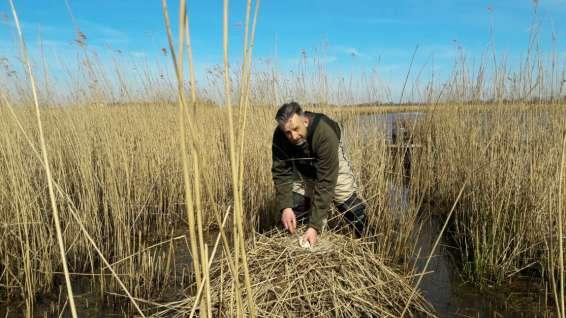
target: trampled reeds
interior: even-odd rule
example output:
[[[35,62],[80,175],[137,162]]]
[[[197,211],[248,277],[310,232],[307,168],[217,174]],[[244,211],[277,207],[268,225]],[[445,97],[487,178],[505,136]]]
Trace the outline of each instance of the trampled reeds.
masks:
[[[248,256],[257,314],[262,317],[373,317],[400,317],[413,289],[411,283],[415,277],[404,277],[397,274],[398,271],[386,265],[373,251],[372,243],[328,232],[321,235],[318,244],[308,250],[299,246],[298,237],[279,232],[273,232],[266,235],[258,235],[253,245],[248,247]],[[233,289],[232,277],[228,268],[228,261],[224,258],[219,258],[213,265],[211,270],[212,302],[212,312],[214,317],[232,317],[235,299]],[[195,300],[189,295],[184,302],[177,302],[154,317],[185,317]],[[433,316],[431,306],[418,294],[412,300],[408,313],[424,317]],[[249,308],[244,307],[244,312],[248,312]]]

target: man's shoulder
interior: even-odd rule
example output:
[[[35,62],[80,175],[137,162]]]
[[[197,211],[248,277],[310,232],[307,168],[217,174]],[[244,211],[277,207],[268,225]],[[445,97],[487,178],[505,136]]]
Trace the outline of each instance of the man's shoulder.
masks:
[[[337,123],[337,121],[326,114],[325,113],[315,112],[306,111],[305,114],[311,118],[321,120],[323,121]]]
[[[312,124],[314,125],[312,132],[313,142],[320,138],[325,138],[323,139],[332,138],[336,138],[339,140],[341,136],[341,133],[339,125],[336,121],[326,115],[322,113],[310,113],[313,114],[313,120]]]
[[[318,124],[314,131],[313,139],[317,139],[321,137],[334,137],[339,139],[339,137],[336,131],[335,130],[331,125],[332,124],[326,121],[322,120],[318,123]]]
[[[332,123],[325,120],[320,120],[313,132],[312,137],[310,141],[312,152],[316,157],[321,158],[328,156],[328,153],[337,154],[336,150],[340,142],[340,134],[332,127]]]

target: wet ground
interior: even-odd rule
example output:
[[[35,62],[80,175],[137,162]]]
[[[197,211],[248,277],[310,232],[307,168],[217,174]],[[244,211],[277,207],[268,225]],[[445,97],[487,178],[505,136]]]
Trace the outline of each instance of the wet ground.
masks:
[[[514,287],[500,288],[488,288],[481,290],[465,283],[460,278],[454,255],[453,247],[444,242],[439,245],[426,270],[429,274],[423,277],[420,288],[425,297],[433,306],[440,317],[555,317],[554,310],[547,302],[544,291],[536,279],[519,278],[513,283]],[[104,306],[96,287],[90,285],[88,278],[74,280],[73,288],[76,296],[75,300],[80,317],[132,317],[132,312],[126,313],[127,306]],[[416,260],[418,271],[422,271],[425,263],[444,221],[441,217],[434,216],[423,224],[423,232],[419,235],[417,244],[421,251],[422,258]],[[61,288],[58,293],[39,299],[34,306],[34,317],[59,317],[60,310],[65,307],[66,290]],[[8,310],[7,304],[0,304],[0,317],[23,317],[25,312],[24,304],[11,303]],[[402,195],[399,191],[392,190],[390,195]],[[185,255],[184,259],[188,259],[188,251],[178,251]],[[68,310],[60,317],[70,317]],[[186,263],[177,266],[190,266]]]
[[[457,249],[444,239],[435,250],[426,271],[430,273],[423,278],[420,288],[427,299],[433,306],[440,317],[555,317],[555,310],[551,304],[544,287],[537,278],[518,276],[511,281],[509,286],[496,288],[492,287],[480,289],[469,284],[462,280],[458,270],[457,257]],[[422,117],[422,113],[412,112],[408,113],[394,113],[380,114],[361,116],[361,125],[378,125],[383,131],[388,142],[393,143],[402,143],[410,138],[404,137],[412,125]],[[417,248],[422,256],[416,261],[417,271],[422,271],[429,255],[445,220],[440,214],[429,217],[422,225],[422,231],[417,238]],[[389,192],[390,201],[398,205],[392,210],[399,211],[400,216],[408,206],[409,190],[406,186],[392,187]],[[411,175],[407,170],[406,175]]]
[[[424,277],[420,287],[425,296],[437,311],[440,317],[555,317],[554,310],[546,296],[545,292],[538,279],[526,277],[518,277],[512,282],[512,286],[498,288],[488,287],[481,290],[461,280],[454,255],[453,247],[445,243],[438,246],[426,270],[432,272]],[[439,231],[444,221],[439,217],[434,216],[424,224],[424,230],[419,239],[418,245],[421,249],[421,255],[427,255],[417,261],[417,268],[422,270]]]
[[[79,317],[99,318],[108,317],[131,317],[131,314],[126,314],[127,307],[122,308],[105,305],[95,287],[90,284],[88,279],[79,278],[81,279],[74,279],[72,283],[76,308]],[[54,292],[53,294],[36,299],[36,303],[33,306],[32,318],[57,317],[72,317],[68,308],[68,304],[65,302],[67,294],[66,289],[61,285],[58,292]],[[26,317],[26,309],[24,302],[16,302],[4,303],[0,302],[0,317]]]
[[[447,239],[442,239],[434,252],[426,270],[424,270],[426,262],[445,220],[443,216],[433,215],[423,220],[421,233],[415,235],[416,243],[416,249],[420,250],[418,259],[414,259],[417,272],[427,272],[419,287],[425,297],[433,306],[440,317],[555,317],[554,310],[546,293],[538,278],[517,276],[510,282],[510,286],[502,287],[488,287],[484,289],[480,289],[463,281],[460,275],[458,263],[458,251]],[[389,190],[390,202],[396,205],[392,210],[398,211],[401,216],[408,207],[408,201],[409,189],[405,187],[394,187]],[[450,235],[445,233],[444,238]]]

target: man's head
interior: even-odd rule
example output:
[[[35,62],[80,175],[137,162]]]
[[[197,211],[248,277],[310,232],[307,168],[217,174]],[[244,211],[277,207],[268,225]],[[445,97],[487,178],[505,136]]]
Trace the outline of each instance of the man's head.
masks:
[[[275,118],[280,128],[291,143],[297,145],[301,145],[306,142],[307,134],[307,128],[309,123],[309,119],[305,115],[299,104],[295,102],[291,102],[282,105],[277,112]]]

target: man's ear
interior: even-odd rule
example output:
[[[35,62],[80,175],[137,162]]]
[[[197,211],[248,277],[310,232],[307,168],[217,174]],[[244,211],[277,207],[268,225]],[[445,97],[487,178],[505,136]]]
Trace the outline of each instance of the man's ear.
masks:
[[[304,122],[305,127],[308,127],[309,123],[309,121],[308,117],[305,116],[303,120]]]

